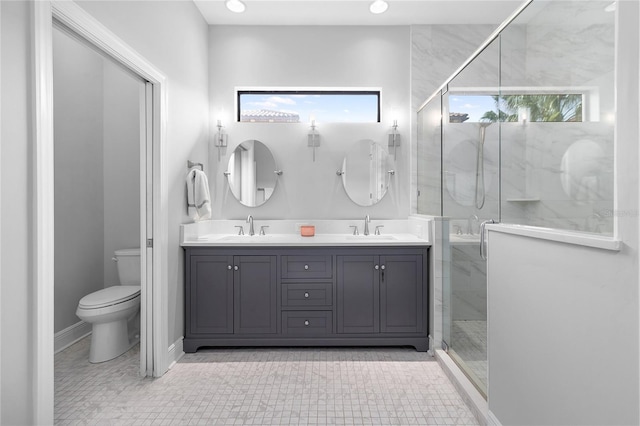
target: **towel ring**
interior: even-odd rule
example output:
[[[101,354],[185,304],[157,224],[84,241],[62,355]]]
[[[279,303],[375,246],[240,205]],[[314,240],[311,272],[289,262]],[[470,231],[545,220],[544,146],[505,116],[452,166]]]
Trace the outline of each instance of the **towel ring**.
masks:
[[[187,168],[190,169],[194,167],[199,167],[202,172],[203,170],[203,164],[201,163],[192,162],[191,160],[188,160],[187,164]]]

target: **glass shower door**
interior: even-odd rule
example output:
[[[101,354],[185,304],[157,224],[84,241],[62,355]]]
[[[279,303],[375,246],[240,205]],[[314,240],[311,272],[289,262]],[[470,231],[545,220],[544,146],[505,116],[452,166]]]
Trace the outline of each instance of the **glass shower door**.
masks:
[[[486,261],[480,257],[480,223],[487,220],[500,220],[500,125],[497,105],[499,97],[499,79],[500,39],[491,44],[449,84],[442,98],[442,215],[449,218],[450,266],[450,281],[443,284],[444,313],[445,311],[443,337],[449,354],[482,393],[486,396],[487,380],[487,304]]]

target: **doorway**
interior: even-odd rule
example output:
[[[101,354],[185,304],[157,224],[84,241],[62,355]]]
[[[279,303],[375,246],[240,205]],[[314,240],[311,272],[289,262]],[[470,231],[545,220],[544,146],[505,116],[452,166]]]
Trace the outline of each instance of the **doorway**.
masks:
[[[54,25],[53,34],[54,179],[54,254],[55,264],[54,287],[54,347],[56,352],[73,343],[91,331],[91,324],[80,321],[76,314],[77,302],[87,295],[107,287],[123,284],[119,278],[115,252],[122,249],[139,248],[147,233],[141,233],[141,212],[149,209],[141,185],[140,170],[145,168],[145,163],[141,157],[141,147],[146,147],[146,119],[141,115],[145,110],[145,81],[118,64],[60,25]],[[131,319],[129,326],[132,346],[140,337],[140,317]]]
[[[34,96],[35,120],[34,127],[35,147],[34,180],[35,192],[35,224],[34,228],[35,258],[34,325],[35,329],[34,344],[34,424],[48,424],[53,422],[54,394],[53,370],[54,338],[54,203],[53,46],[53,24],[64,28],[145,82],[140,94],[141,99],[140,116],[145,118],[140,135],[140,198],[144,199],[140,213],[140,234],[142,275],[141,292],[140,374],[147,376],[162,376],[169,367],[167,305],[167,210],[168,187],[164,173],[163,150],[166,132],[166,77],[142,57],[75,3],[55,0],[36,2],[32,6],[34,27]]]

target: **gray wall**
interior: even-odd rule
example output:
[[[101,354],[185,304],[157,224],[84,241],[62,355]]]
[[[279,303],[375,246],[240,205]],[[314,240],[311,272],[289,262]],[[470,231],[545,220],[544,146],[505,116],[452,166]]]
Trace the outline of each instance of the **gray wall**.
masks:
[[[305,219],[360,218],[368,214],[377,219],[407,218],[409,211],[409,138],[411,126],[409,110],[410,78],[410,27],[281,26],[277,27],[243,26],[211,26],[210,31],[210,106],[214,117],[222,109],[224,116],[223,123],[229,135],[229,146],[218,163],[216,148],[211,147],[209,181],[212,191],[213,219],[239,219],[251,214],[257,219]],[[322,145],[316,149],[316,162],[312,161],[312,150],[306,146],[310,124],[307,117],[302,117],[303,123],[234,123],[234,87],[381,87],[381,123],[366,124],[317,123]],[[396,171],[389,193],[378,205],[365,208],[357,206],[348,198],[336,173],[349,146],[360,139],[371,139],[385,145],[392,123],[391,109],[397,109],[399,129],[407,142],[398,149]],[[271,199],[259,208],[247,208],[235,200],[223,175],[230,155],[237,145],[247,139],[257,139],[266,144],[273,153],[278,167],[284,172]]]
[[[54,30],[54,139],[55,247],[54,331],[58,332],[78,322],[74,312],[80,298],[103,287],[103,236],[104,232],[103,185],[103,89],[102,85],[103,61],[99,54],[59,30]]]
[[[139,169],[140,149],[140,128],[139,99],[142,82],[92,49],[57,28],[54,32],[54,88],[55,218],[55,296],[54,331],[58,332],[78,322],[75,312],[78,302],[83,296],[105,287],[119,284],[116,265],[112,260],[114,249],[138,247],[140,239],[140,173]]]

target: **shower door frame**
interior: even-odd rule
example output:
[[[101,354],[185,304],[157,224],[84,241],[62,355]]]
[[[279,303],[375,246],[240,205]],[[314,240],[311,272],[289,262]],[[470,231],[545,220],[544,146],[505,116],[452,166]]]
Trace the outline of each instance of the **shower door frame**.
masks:
[[[88,43],[145,81],[146,90],[141,98],[144,111],[141,122],[144,128],[141,135],[141,206],[141,248],[141,260],[143,267],[141,294],[141,342],[140,375],[162,376],[169,368],[168,330],[168,251],[167,247],[168,233],[168,186],[164,170],[167,106],[167,79],[162,73],[75,3],[66,1],[52,0],[32,2],[33,42],[34,141],[34,243],[35,267],[33,304],[35,329],[33,346],[35,350],[32,386],[34,398],[34,424],[52,424],[54,417],[54,333],[53,327],[54,294],[54,225],[53,220],[54,202],[53,179],[54,162],[53,139],[53,21],[59,22]]]

